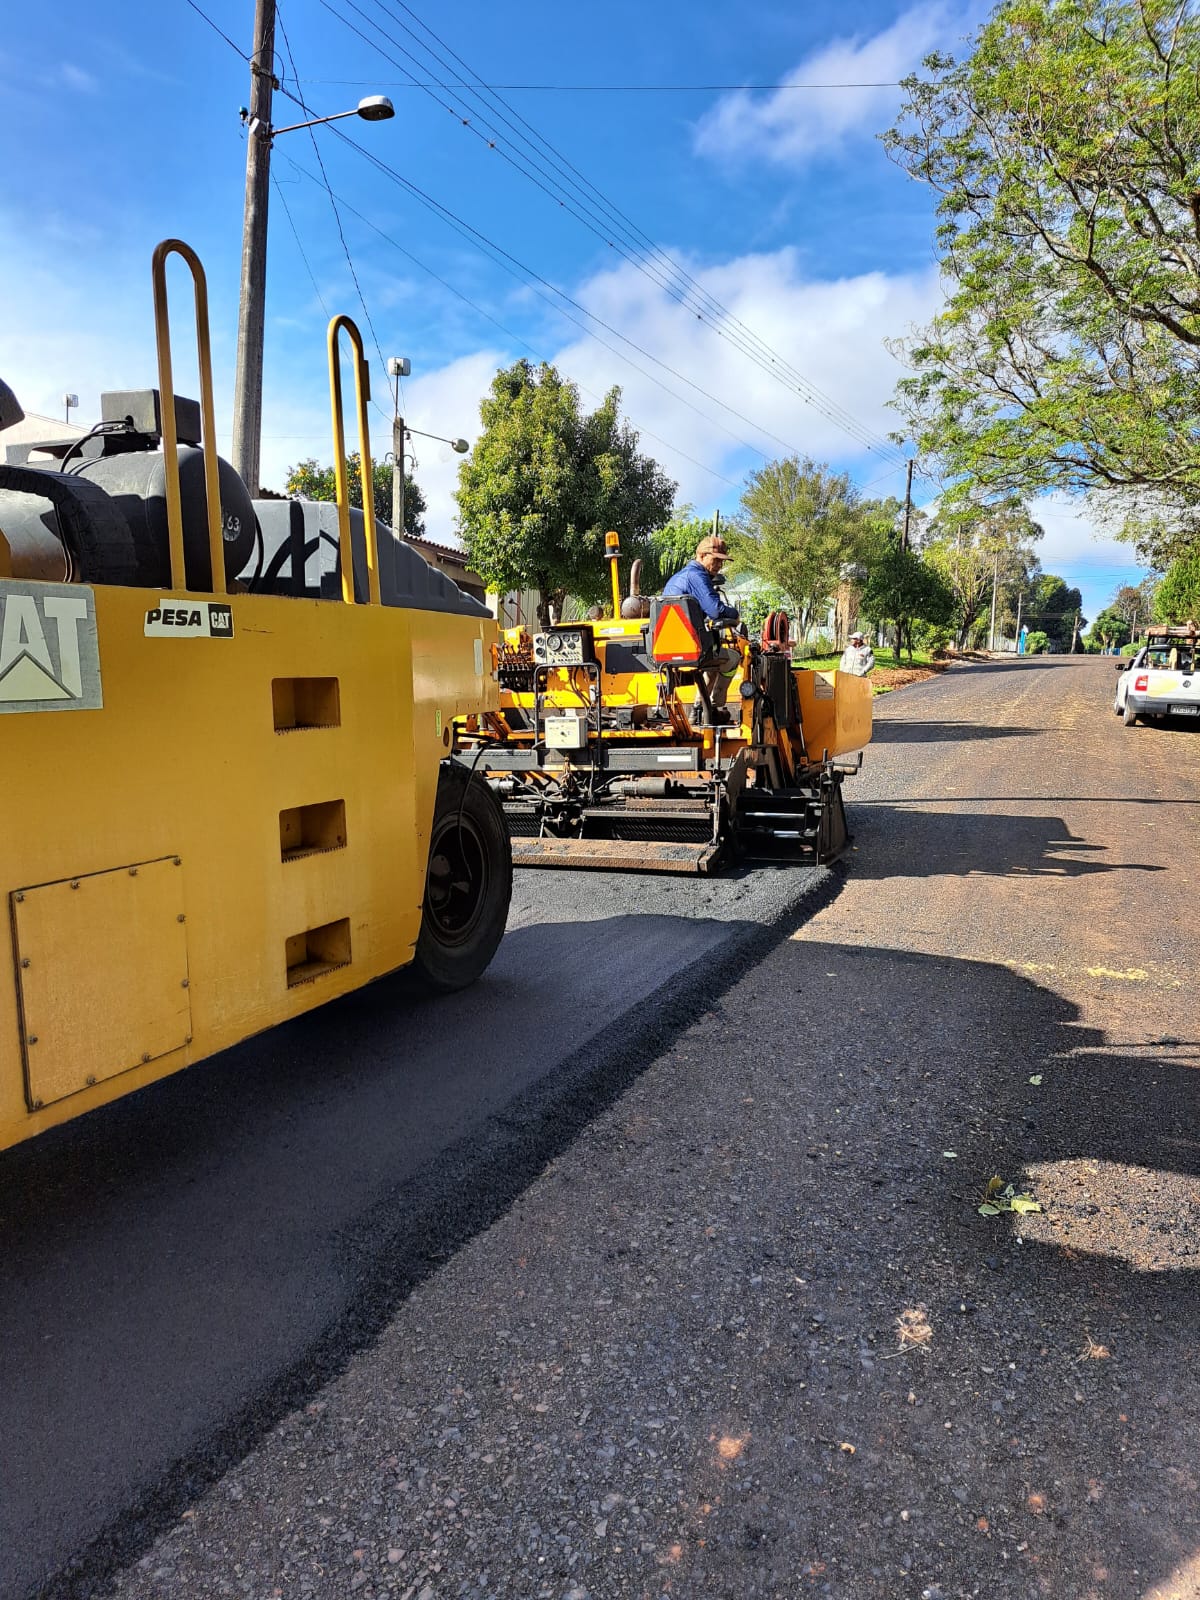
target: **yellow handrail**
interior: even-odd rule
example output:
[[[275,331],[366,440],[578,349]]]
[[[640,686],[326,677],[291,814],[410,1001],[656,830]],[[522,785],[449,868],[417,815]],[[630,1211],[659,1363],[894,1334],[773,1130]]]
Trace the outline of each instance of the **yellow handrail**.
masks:
[[[202,441],[212,593],[224,595],[227,591],[216,441],[207,291],[204,269],[196,253],[182,240],[168,239],[160,242],[153,253],[152,272],[171,574],[172,590],[187,590],[176,422],[166,279],[166,258],[175,253],[187,263],[193,278],[202,421]]]
[[[378,567],[378,545],[373,490],[373,465],[370,451],[367,406],[370,398],[369,369],[360,332],[349,316],[339,315],[331,319],[328,330],[328,346],[334,445],[334,459],[339,529],[339,542],[343,601],[352,605],[355,599],[348,485],[346,466],[344,420],[338,340],[343,327],[348,333],[356,353],[355,378],[360,450],[360,460],[369,603],[380,604],[380,581]]]

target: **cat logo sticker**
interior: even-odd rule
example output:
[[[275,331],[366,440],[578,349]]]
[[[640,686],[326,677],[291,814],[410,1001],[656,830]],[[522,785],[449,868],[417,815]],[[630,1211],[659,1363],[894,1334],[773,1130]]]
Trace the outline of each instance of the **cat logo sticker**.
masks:
[[[0,583],[0,713],[101,709],[103,702],[93,589],[78,585],[8,581]]]
[[[149,637],[200,638],[232,638],[234,633],[232,610],[229,604],[188,601],[165,598],[145,614],[144,634]]]

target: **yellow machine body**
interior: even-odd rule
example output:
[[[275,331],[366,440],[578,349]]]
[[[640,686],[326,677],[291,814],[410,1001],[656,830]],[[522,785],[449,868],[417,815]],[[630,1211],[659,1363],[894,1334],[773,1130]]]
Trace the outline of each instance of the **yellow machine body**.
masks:
[[[68,1119],[410,962],[420,928],[435,791],[455,716],[495,709],[499,697],[487,663],[494,631],[486,621],[425,611],[253,595],[230,596],[233,637],[145,637],[145,617],[169,597],[155,591],[96,586],[94,596],[103,707],[26,713],[0,716],[5,765],[0,883],[11,913],[12,959],[0,966],[0,1148]],[[35,585],[0,582],[0,589],[27,594]],[[194,610],[198,597],[186,594],[178,606]]]
[[[497,625],[456,595],[436,610],[403,599],[381,604],[374,518],[366,517],[365,580],[356,597],[346,484],[339,497],[341,598],[226,591],[211,435],[206,466],[208,536],[215,582],[208,593],[186,589],[177,471],[167,471],[171,582],[162,589],[0,575],[0,891],[8,911],[8,945],[0,956],[0,1149],[17,1143],[414,961],[422,931],[438,804],[458,718],[498,713],[500,692],[492,671]],[[164,453],[171,469],[176,445],[162,262],[170,251],[183,255],[195,275],[204,409],[211,428],[211,385],[202,269],[187,247],[168,241],[154,258]],[[345,458],[336,340],[347,328],[357,349],[360,442],[367,461],[365,358],[356,328],[340,317],[329,328],[336,460]],[[487,869],[496,939],[502,930],[511,870],[500,809],[485,795],[499,845]]]
[[[792,664],[787,634],[753,643],[730,632],[714,641],[697,611],[677,638],[681,645],[697,642],[692,661],[669,658],[660,645],[661,604],[654,615],[555,626],[534,634],[524,628],[507,629],[496,647],[502,713],[464,726],[462,742],[504,801],[517,865],[605,867],[625,871],[707,872],[736,854],[828,860],[839,853],[847,838],[840,786],[871,737],[871,687],[865,679],[833,671],[816,671]],[[725,719],[710,715],[706,683],[718,648],[737,651],[737,667],[729,678]],[[616,536],[609,534],[608,556],[614,558]]]

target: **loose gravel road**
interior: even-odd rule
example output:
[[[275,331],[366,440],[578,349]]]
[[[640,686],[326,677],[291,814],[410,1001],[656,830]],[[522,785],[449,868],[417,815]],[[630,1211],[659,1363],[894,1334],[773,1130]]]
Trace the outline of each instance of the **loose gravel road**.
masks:
[[[1112,664],[1068,659],[962,668],[878,702],[876,742],[848,791],[857,838],[843,875],[756,872],[714,883],[523,873],[498,967],[464,1004],[421,1003],[386,985],[1,1160],[0,1594],[65,1595],[547,1600],[689,1597],[1194,1600],[1200,1593],[1200,1407],[1194,1378],[1200,1257],[1200,1116],[1194,947],[1199,730],[1125,729],[1111,714]],[[1042,1212],[984,1218],[976,1210],[993,1173],[1036,1197]]]

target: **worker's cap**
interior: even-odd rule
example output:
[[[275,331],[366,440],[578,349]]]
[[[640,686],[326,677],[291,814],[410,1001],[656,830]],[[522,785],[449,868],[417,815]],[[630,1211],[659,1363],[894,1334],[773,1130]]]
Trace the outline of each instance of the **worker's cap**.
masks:
[[[850,636],[851,642],[856,641],[864,641],[865,637],[863,633],[859,631],[855,631]]]
[[[696,548],[695,559],[699,561],[706,557],[716,557],[723,561],[728,561],[730,557],[727,546],[722,538],[714,535],[702,539]]]

